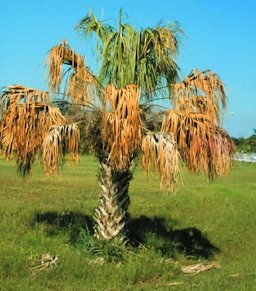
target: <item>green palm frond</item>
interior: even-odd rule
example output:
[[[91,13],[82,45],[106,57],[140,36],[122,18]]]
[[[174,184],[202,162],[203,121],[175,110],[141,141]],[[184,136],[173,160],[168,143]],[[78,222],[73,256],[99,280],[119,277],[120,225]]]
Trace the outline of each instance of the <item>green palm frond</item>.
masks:
[[[121,25],[118,31],[110,33],[103,46],[102,57],[102,65],[99,74],[99,78],[102,83],[106,85],[107,84],[112,83],[119,88],[125,87],[126,85],[135,83],[134,81],[136,65],[135,63],[136,53],[136,31],[129,25]]]
[[[175,61],[176,56],[178,51],[178,36],[179,30],[177,26],[175,24],[167,26],[158,26],[154,29],[150,28],[146,28],[139,33],[139,43],[137,47],[138,63],[138,74],[137,78],[138,82],[142,89],[146,88],[145,93],[154,93],[157,87],[162,86],[164,79],[167,83],[167,84],[176,82],[178,77],[178,67]]]
[[[119,25],[117,29],[98,21],[94,15],[89,15],[78,24],[77,28],[89,37],[93,31],[100,40],[100,44],[101,66],[99,74],[99,80],[105,85],[112,83],[118,88],[122,88],[129,84],[137,84],[147,96],[152,96],[158,87],[165,82],[169,84],[174,83],[177,79],[178,66],[175,61],[178,49],[178,36],[181,32],[177,24],[164,25],[160,22],[154,29],[149,28],[139,31],[129,24],[124,23],[120,14]]]
[[[87,15],[82,19],[80,21],[76,27],[77,30],[83,33],[84,36],[90,36],[94,33],[100,38],[103,43],[105,42],[109,34],[114,31],[113,27],[105,23],[103,22],[105,21],[100,21],[92,14],[90,13]]]

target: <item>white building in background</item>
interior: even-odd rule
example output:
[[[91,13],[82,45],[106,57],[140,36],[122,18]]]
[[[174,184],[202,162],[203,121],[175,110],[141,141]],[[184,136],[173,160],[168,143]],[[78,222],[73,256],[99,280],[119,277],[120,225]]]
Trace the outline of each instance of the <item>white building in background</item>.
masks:
[[[255,163],[256,161],[256,153],[236,153],[234,157],[234,161],[235,160],[243,162],[251,162]]]

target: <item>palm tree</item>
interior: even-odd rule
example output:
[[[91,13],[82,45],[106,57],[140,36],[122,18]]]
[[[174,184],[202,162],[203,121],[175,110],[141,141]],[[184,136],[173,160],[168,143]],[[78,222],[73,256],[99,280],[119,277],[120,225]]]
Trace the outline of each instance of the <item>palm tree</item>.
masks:
[[[176,187],[180,160],[182,159],[189,169],[194,172],[201,171],[206,172],[210,179],[223,176],[230,170],[233,152],[233,147],[230,137],[221,127],[221,114],[226,106],[226,96],[223,85],[218,76],[210,71],[192,71],[190,75],[182,81],[178,82],[178,68],[174,60],[178,49],[178,28],[176,24],[165,26],[160,23],[155,27],[138,31],[129,24],[123,23],[121,14],[117,31],[114,27],[97,20],[95,16],[89,15],[79,22],[78,29],[88,35],[94,32],[98,38],[97,48],[102,62],[98,78],[95,77],[85,65],[83,57],[70,48],[66,40],[51,49],[48,57],[49,71],[49,92],[60,93],[63,80],[68,73],[64,95],[67,101],[83,109],[90,118],[73,123],[63,116],[48,93],[20,86],[6,87],[2,93],[1,130],[0,143],[7,157],[12,153],[16,154],[19,169],[25,174],[29,171],[35,154],[42,152],[45,172],[50,174],[58,170],[59,159],[67,152],[72,152],[75,160],[77,158],[79,134],[78,127],[83,125],[91,142],[92,148],[99,160],[100,166],[98,182],[100,187],[99,205],[95,212],[95,236],[105,239],[116,239],[124,243],[126,239],[129,199],[128,190],[132,175],[131,169],[133,160],[137,157],[141,158],[143,168],[148,171],[152,168],[159,173],[162,186],[171,191]],[[158,93],[160,87],[166,87],[174,108],[163,112],[164,116],[161,131],[155,133],[149,129],[141,101],[141,96],[151,101]]]

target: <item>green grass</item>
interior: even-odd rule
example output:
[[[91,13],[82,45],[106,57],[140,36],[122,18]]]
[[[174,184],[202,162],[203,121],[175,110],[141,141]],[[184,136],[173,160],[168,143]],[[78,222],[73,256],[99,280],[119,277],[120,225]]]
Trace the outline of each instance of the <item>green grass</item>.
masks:
[[[97,191],[96,176],[98,165],[92,156],[82,158],[80,165],[76,167],[65,164],[59,176],[48,178],[44,177],[40,165],[35,166],[31,176],[24,180],[16,172],[14,162],[7,162],[0,158],[0,290],[168,290],[172,289],[187,290],[255,290],[256,282],[256,214],[256,164],[235,164],[233,171],[228,177],[209,183],[204,175],[192,175],[183,170],[183,186],[178,189],[176,195],[168,195],[160,190],[158,180],[153,176],[148,179],[138,167],[135,171],[130,188],[131,203],[130,210],[131,217],[130,236],[141,243],[139,247],[124,249],[113,246],[106,246],[102,243],[95,241],[89,233],[94,208],[97,204]],[[59,266],[33,275],[30,268],[39,263],[40,255],[45,253],[58,255],[60,259]],[[199,262],[213,262],[220,262],[221,268],[217,270],[211,270],[192,276],[181,273],[181,267]],[[167,284],[182,281],[181,285],[171,287]],[[98,257],[104,257],[105,261],[102,265]]]

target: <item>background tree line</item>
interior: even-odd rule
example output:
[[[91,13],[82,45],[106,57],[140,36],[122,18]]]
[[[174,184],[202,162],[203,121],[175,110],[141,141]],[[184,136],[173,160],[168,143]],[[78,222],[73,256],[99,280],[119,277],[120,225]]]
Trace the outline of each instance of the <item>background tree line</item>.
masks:
[[[242,137],[236,138],[237,137],[232,137],[232,139],[236,147],[236,151],[238,152],[249,153],[256,153],[256,129],[253,129],[253,133],[250,137],[246,138]]]

